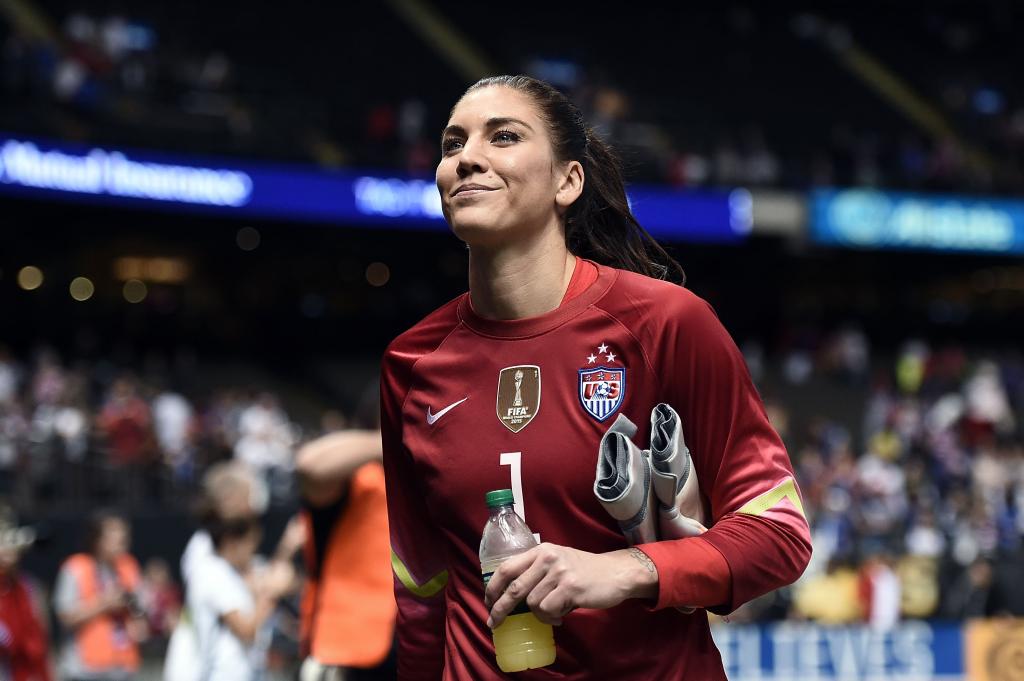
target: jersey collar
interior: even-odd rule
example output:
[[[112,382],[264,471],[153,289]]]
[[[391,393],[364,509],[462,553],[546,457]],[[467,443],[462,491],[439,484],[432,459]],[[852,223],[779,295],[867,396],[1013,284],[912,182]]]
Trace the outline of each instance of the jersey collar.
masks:
[[[511,339],[535,336],[551,331],[577,316],[602,297],[610,288],[619,274],[616,269],[595,263],[598,270],[598,277],[586,290],[548,313],[532,317],[512,320],[499,320],[482,317],[473,309],[469,293],[463,294],[458,305],[458,314],[461,321],[472,330],[482,335]]]

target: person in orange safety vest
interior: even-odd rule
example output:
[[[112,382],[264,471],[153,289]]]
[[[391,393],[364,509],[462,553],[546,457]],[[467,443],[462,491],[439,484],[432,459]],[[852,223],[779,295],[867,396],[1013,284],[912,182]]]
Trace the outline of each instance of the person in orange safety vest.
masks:
[[[92,517],[88,525],[85,551],[69,557],[60,568],[54,593],[54,607],[66,635],[60,665],[61,677],[73,681],[128,681],[135,678],[140,662],[138,644],[148,636],[144,616],[138,604],[137,593],[140,580],[139,564],[129,552],[130,528],[123,516],[109,512],[99,512]]]
[[[395,678],[393,644],[396,613],[390,558],[390,548],[379,430],[345,430],[326,435],[303,446],[297,455],[296,466],[304,507],[307,535],[304,549],[308,577],[302,604],[302,643],[306,659],[299,677],[304,681],[322,681]]]

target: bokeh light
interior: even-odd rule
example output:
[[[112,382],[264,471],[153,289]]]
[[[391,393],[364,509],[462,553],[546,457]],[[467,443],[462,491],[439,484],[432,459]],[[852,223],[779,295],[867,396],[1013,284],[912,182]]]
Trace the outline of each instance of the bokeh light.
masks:
[[[386,285],[390,278],[390,270],[388,266],[381,262],[373,262],[366,268],[366,280],[371,286],[378,287],[382,287]]]
[[[148,291],[145,283],[136,279],[125,282],[123,289],[123,295],[126,300],[131,303],[139,303],[146,299]]]
[[[44,280],[43,272],[38,267],[32,266],[26,266],[20,269],[17,276],[18,285],[23,289],[28,291],[37,289],[41,286]]]
[[[95,291],[94,283],[86,277],[77,277],[70,282],[69,290],[70,294],[73,299],[80,302],[85,301],[92,297]]]

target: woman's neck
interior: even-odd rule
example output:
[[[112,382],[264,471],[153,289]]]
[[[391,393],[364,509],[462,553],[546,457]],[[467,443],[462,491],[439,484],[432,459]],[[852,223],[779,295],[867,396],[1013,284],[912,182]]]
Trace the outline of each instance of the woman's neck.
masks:
[[[247,562],[244,557],[231,547],[224,547],[216,552],[216,553],[233,568],[240,573],[244,572],[247,566]]]
[[[573,273],[576,258],[566,248],[562,234],[556,230],[546,230],[533,239],[519,242],[505,247],[489,249],[470,247],[469,282],[472,305],[477,314],[487,318],[503,320],[520,319],[541,315],[557,308],[561,302]]]

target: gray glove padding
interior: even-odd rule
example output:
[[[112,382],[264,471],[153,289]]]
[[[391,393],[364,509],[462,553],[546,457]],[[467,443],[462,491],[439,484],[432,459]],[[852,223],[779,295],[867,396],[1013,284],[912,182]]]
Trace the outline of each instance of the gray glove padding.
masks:
[[[623,534],[632,546],[657,540],[657,518],[655,512],[655,498],[651,491],[652,477],[651,467],[646,453],[636,447],[631,438],[636,432],[636,427],[624,414],[620,414],[601,439],[594,488],[595,494],[608,513],[617,521]]]
[[[676,539],[696,536],[705,532],[703,507],[696,475],[692,474],[691,458],[683,438],[679,416],[668,404],[658,404],[651,413],[651,450],[640,450],[631,439],[638,429],[624,414],[620,414],[600,441],[594,489],[595,494],[606,511],[618,522],[620,529],[631,546],[665,539]],[[694,612],[694,607],[677,607],[684,615]]]
[[[693,472],[690,454],[685,444],[679,416],[670,405],[661,403],[652,410],[651,423],[650,459],[652,468],[654,492],[658,501],[658,526],[660,539],[672,539],[696,536],[706,531],[704,510],[697,477]]]

